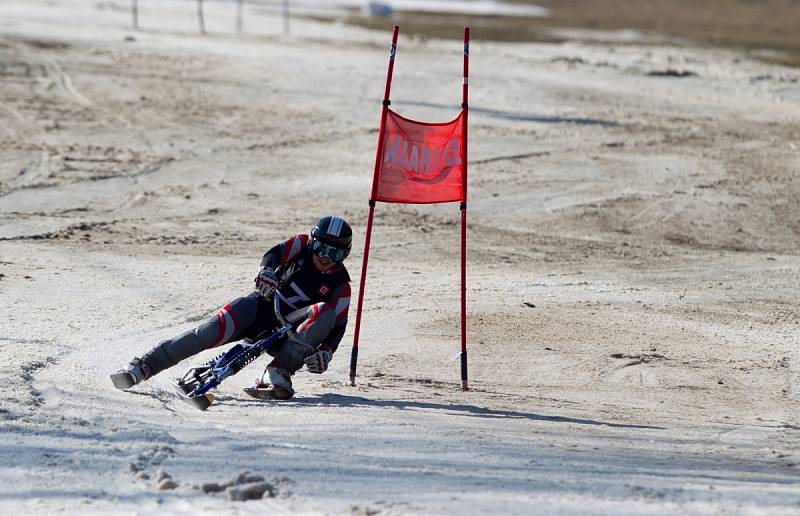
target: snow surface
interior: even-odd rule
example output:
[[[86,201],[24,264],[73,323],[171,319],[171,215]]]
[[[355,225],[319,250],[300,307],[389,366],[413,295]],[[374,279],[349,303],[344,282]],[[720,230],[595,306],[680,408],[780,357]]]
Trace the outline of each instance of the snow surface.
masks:
[[[470,392],[458,389],[458,209],[454,206],[380,206],[376,210],[356,387],[348,382],[350,329],[327,374],[295,376],[298,397],[286,403],[253,401],[241,391],[260,371],[258,362],[223,384],[210,410],[201,413],[176,398],[167,372],[126,393],[113,389],[108,375],[161,340],[190,329],[249,288],[261,255],[272,243],[307,228],[321,212],[345,215],[363,238],[390,26],[382,33],[295,18],[291,36],[283,36],[279,15],[248,9],[244,35],[235,35],[231,5],[207,2],[208,37],[198,36],[195,12],[184,3],[140,2],[142,31],[132,32],[127,1],[0,1],[0,347],[0,514],[384,514],[797,514],[800,509],[800,354],[797,347],[800,283],[797,162],[800,72],[751,60],[741,52],[655,45],[571,42],[554,45],[471,42],[469,308]],[[413,119],[451,120],[461,102],[461,42],[407,39],[400,33],[392,106]],[[357,288],[363,247],[356,245],[349,266]],[[174,376],[214,355],[210,350],[175,368]],[[260,489],[275,495],[249,501],[230,500]]]

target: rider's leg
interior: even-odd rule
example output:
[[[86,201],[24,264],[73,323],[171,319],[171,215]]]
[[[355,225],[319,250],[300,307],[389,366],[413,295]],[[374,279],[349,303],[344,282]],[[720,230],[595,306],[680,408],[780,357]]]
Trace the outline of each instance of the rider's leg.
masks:
[[[200,326],[177,337],[159,343],[139,359],[134,359],[131,365],[137,362],[143,373],[141,378],[134,378],[134,384],[151,377],[187,358],[207,349],[238,340],[260,330],[256,327],[268,322],[258,316],[272,311],[264,309],[264,305],[269,305],[260,294],[254,292],[248,295],[238,298],[218,311],[216,315]]]
[[[291,382],[291,376],[304,365],[305,358],[316,351],[319,345],[330,332],[335,323],[335,311],[326,303],[317,303],[290,313],[287,317],[288,321],[294,324],[300,322],[292,337],[287,339],[273,360],[267,366],[256,386],[260,387],[271,383],[275,388],[283,389],[288,394],[287,399],[294,393]]]

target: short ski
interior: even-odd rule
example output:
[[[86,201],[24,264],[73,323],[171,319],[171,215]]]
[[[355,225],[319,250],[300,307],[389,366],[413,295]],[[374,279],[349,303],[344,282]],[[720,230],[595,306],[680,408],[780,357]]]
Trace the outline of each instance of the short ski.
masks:
[[[204,411],[212,404],[215,398],[213,394],[209,393],[192,397],[188,395],[187,387],[180,384],[180,379],[175,379],[177,380],[170,382],[175,386],[180,399],[200,410]]]
[[[249,387],[243,389],[245,393],[255,398],[263,400],[271,400],[284,401],[290,399],[294,394],[294,393],[282,388],[276,388],[271,386],[267,388]]]
[[[136,384],[132,375],[127,371],[121,371],[110,375],[113,385],[118,389],[122,390],[126,390],[132,387]]]

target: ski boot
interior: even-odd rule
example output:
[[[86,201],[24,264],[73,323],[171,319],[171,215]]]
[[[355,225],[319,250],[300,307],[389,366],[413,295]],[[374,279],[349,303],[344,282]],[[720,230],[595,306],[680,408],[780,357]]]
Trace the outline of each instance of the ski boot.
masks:
[[[291,399],[295,393],[291,383],[291,376],[289,372],[281,368],[272,366],[268,366],[261,378],[257,379],[254,387],[245,388],[244,392],[255,398],[265,400],[276,400],[283,401]],[[268,376],[269,382],[264,382],[263,376]]]
[[[110,375],[112,382],[117,389],[126,390],[142,382],[150,377],[150,369],[143,359],[136,357],[124,368]]]

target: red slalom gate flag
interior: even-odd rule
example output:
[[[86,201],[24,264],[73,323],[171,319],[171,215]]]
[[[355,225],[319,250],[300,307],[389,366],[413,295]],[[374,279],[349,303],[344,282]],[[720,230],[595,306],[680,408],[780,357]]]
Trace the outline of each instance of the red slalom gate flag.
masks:
[[[462,144],[463,132],[463,111],[455,120],[445,123],[423,123],[405,118],[388,109],[379,167],[375,200],[383,202],[425,204],[464,201]]]
[[[395,25],[392,36],[383,102],[365,239],[350,366],[350,383],[355,386],[360,328],[373,221],[376,202],[419,204],[460,202],[461,226],[461,353],[461,389],[468,390],[466,330],[466,306],[467,168],[469,57],[469,27],[464,28],[463,76],[461,112],[454,120],[444,123],[424,123],[405,118],[390,110],[390,92],[399,31],[399,26]]]

